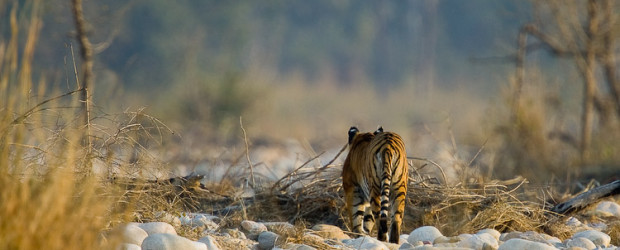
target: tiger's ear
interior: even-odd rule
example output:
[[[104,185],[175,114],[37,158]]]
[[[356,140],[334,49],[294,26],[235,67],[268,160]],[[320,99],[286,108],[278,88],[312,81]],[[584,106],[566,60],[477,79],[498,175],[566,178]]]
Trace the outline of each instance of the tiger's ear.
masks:
[[[354,126],[350,127],[350,128],[348,132],[349,139],[348,140],[348,144],[352,144],[351,143],[353,139],[359,132],[358,128]]]
[[[383,128],[381,127],[383,126],[378,126],[377,130],[374,132],[374,135],[376,135],[376,134],[384,132]]]

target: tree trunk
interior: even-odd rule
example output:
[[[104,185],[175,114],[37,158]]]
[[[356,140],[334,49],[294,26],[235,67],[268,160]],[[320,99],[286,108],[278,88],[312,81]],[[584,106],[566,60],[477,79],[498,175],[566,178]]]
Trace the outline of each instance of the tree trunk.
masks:
[[[589,0],[587,5],[588,15],[588,21],[586,47],[585,57],[584,80],[585,80],[584,87],[583,109],[581,121],[582,125],[582,132],[581,148],[580,146],[582,160],[587,160],[589,157],[589,150],[591,142],[593,123],[593,117],[594,99],[596,94],[595,63],[595,42],[598,31],[598,21],[596,1],[594,0]]]
[[[80,101],[82,102],[83,112],[83,123],[86,129],[85,140],[87,154],[86,157],[86,167],[90,172],[91,168],[92,144],[91,140],[90,117],[91,96],[89,92],[89,88],[92,87],[93,77],[93,53],[92,46],[86,34],[86,21],[83,16],[82,1],[80,0],[72,0],[72,8],[76,29],[77,37],[76,37],[80,45],[80,53],[82,60],[82,69],[83,75],[81,87],[78,79],[78,86],[81,91],[81,96]]]

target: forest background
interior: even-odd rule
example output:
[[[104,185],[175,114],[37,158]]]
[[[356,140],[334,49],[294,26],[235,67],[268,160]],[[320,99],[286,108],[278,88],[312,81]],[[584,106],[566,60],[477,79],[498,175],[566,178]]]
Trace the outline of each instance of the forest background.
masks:
[[[105,114],[137,109],[159,119],[176,133],[163,141],[169,154],[185,155],[168,157],[194,168],[207,159],[221,157],[224,151],[240,154],[245,151],[245,131],[252,147],[289,147],[292,140],[310,157],[317,151],[338,149],[346,140],[346,131],[352,124],[371,131],[378,125],[405,135],[410,156],[438,159],[445,151],[452,158],[473,164],[476,157],[482,167],[474,172],[490,178],[509,178],[520,174],[534,180],[569,179],[587,169],[606,177],[620,169],[618,77],[618,4],[610,1],[469,1],[131,1],[84,1],[84,16],[88,24],[86,33],[94,53],[94,84],[90,88],[94,113]],[[62,92],[74,90],[77,74],[73,74],[73,63],[81,65],[70,1],[49,0],[45,1],[0,1],[0,12],[3,18],[0,33],[7,42],[11,36],[10,12],[16,10],[20,28],[30,27],[32,17],[39,17],[38,38],[32,57],[33,100],[42,100],[54,91]],[[34,94],[40,85],[46,85],[42,97]],[[589,30],[594,19],[599,33]],[[590,46],[594,59],[587,61]],[[28,33],[20,32],[22,44]],[[519,39],[529,36],[524,44]],[[481,153],[488,155],[484,163]]]

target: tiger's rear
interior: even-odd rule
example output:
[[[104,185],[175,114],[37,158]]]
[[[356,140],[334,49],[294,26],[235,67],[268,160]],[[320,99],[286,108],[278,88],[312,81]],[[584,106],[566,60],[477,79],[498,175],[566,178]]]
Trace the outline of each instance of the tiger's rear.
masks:
[[[407,192],[408,173],[408,169],[405,146],[403,140],[398,134],[391,132],[378,132],[369,144],[370,153],[367,157],[371,158],[373,172],[373,176],[371,184],[371,208],[376,221],[378,234],[377,238],[382,241],[386,241],[388,236],[388,217],[390,217],[391,224],[389,232],[389,242],[398,243],[401,232],[401,228],[405,205],[405,200]]]
[[[388,217],[391,216],[390,242],[398,244],[404,211],[407,188],[408,172],[405,147],[402,139],[397,133],[385,132],[380,128],[373,133],[360,133],[354,126],[349,131],[349,153],[343,167],[343,186],[345,193],[353,231],[362,234],[369,234],[376,223],[379,240],[386,241],[388,232]]]

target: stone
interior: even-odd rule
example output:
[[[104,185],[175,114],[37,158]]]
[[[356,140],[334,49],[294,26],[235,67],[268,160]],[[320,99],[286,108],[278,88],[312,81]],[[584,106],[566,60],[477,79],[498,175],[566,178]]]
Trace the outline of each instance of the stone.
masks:
[[[180,236],[171,234],[152,234],[145,238],[141,245],[142,249],[147,250],[165,250],[182,249],[195,250],[207,250],[205,243],[196,242]]]
[[[568,226],[571,226],[576,227],[581,226],[584,224],[576,218],[574,217],[569,217],[566,221],[566,223],[564,223]]]
[[[221,248],[217,241],[216,240],[213,236],[208,235],[206,236],[201,238],[197,241],[205,244],[208,250],[220,250]]]
[[[412,250],[416,247],[413,244],[406,242],[402,244],[401,245],[398,249],[401,250]]]
[[[350,247],[354,249],[365,250],[389,250],[389,248],[384,244],[380,241],[372,237],[368,236],[363,236],[355,239],[348,239],[342,240],[343,243]]]
[[[523,239],[516,238],[512,238],[503,243],[504,244],[499,245],[498,250],[508,250],[517,249],[538,250],[554,250],[558,249],[553,246],[548,245],[544,243],[536,242]]]
[[[258,234],[265,231],[268,231],[267,227],[264,224],[248,220],[245,220],[241,222],[241,227],[248,232],[254,234]]]
[[[241,222],[241,227],[244,231],[246,233],[246,237],[251,240],[256,240],[258,239],[258,235],[263,232],[268,230],[264,224],[248,220],[245,220]]]
[[[608,217],[606,216],[620,218],[620,205],[615,202],[609,201],[602,201],[596,206],[595,210],[598,215]]]
[[[268,230],[277,234],[284,237],[292,237],[296,235],[296,231],[295,226],[287,222],[266,222],[262,224],[265,225]]]
[[[577,237],[567,240],[565,245],[568,247],[578,247],[587,249],[591,250],[596,248],[596,245],[590,240],[586,238],[582,237]]]
[[[350,239],[350,237],[344,233],[344,231],[340,228],[332,225],[322,224],[318,224],[314,226],[313,225],[312,230],[316,231],[314,233],[324,238],[331,239],[343,240],[344,239]]]
[[[399,237],[399,243],[406,243],[409,235],[407,234],[401,234]]]
[[[475,233],[477,234],[481,234],[486,233],[493,236],[496,240],[499,240],[501,233],[498,231],[494,229],[483,229]]]
[[[277,234],[273,232],[267,231],[263,231],[265,232],[261,232],[258,236],[258,248],[260,249],[269,250],[275,247],[276,242],[277,240],[280,236]]]
[[[462,238],[458,236],[447,237],[445,236],[439,236],[441,237],[437,237],[434,241],[433,244],[451,243],[456,243],[462,240]]]
[[[216,216],[209,215],[205,214],[193,214],[193,213],[185,216],[181,218],[182,225],[190,226],[194,228],[202,228],[207,231],[213,232],[219,228],[219,225],[213,220],[218,220],[220,219]]]
[[[139,245],[141,245],[144,239],[148,237],[148,233],[141,228],[135,225],[139,223],[130,223],[120,227],[120,233],[122,238],[122,242],[127,243]]]
[[[520,238],[520,234],[521,236],[522,232],[517,231],[514,231],[510,232],[501,234],[500,239],[500,241],[504,241],[504,242],[514,238]]]
[[[139,245],[127,243],[123,243],[119,245],[114,249],[117,250],[141,250],[141,247]]]
[[[414,243],[418,241],[423,241],[434,242],[435,239],[441,236],[443,236],[440,231],[436,228],[432,226],[423,226],[412,231],[409,235],[407,242],[412,243]]]
[[[148,235],[159,233],[165,233],[174,234],[176,235],[177,233],[174,227],[171,225],[167,223],[163,222],[150,222],[148,223],[139,223],[136,225],[145,231],[146,231]]]
[[[487,233],[482,233],[480,234],[476,234],[461,241],[457,243],[457,247],[469,248],[478,250],[487,249],[497,249],[499,245],[498,241],[491,234]]]
[[[610,236],[604,233],[594,230],[585,230],[587,231],[582,231],[577,233],[573,235],[572,239],[580,237],[586,238],[593,242],[595,245],[600,246],[606,247],[610,244],[611,238]]]

